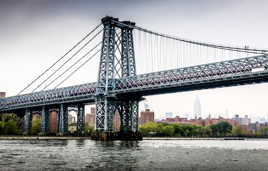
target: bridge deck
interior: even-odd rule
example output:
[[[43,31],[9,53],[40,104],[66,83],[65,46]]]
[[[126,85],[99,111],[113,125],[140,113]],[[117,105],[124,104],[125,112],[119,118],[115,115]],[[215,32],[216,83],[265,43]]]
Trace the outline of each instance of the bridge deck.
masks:
[[[115,89],[110,92],[116,95],[122,95],[133,94],[141,96],[183,91],[230,86],[264,82],[268,81],[268,55],[260,55],[262,56],[257,56],[232,60],[207,64],[170,70],[138,75],[134,77],[127,77],[119,79],[115,79]],[[28,94],[0,99],[0,111],[6,111],[26,108],[29,107],[38,107],[44,105],[54,105],[62,103],[70,103],[83,102],[85,103],[94,102],[96,93],[97,83],[91,83],[67,87]]]

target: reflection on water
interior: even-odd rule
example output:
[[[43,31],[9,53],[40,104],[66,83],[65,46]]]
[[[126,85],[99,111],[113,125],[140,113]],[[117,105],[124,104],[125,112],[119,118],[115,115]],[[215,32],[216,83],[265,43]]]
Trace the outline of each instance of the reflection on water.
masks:
[[[268,170],[268,141],[261,140],[241,141],[193,140],[146,140],[138,142],[132,141],[127,142],[119,141],[112,141],[108,142],[85,140],[47,140],[15,141],[0,141],[0,170],[65,170],[154,170],[161,169],[180,170],[224,170],[228,169],[259,170]]]

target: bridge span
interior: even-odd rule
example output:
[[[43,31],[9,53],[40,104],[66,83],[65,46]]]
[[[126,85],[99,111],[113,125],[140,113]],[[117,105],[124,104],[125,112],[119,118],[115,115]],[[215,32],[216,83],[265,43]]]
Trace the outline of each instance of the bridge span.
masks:
[[[232,47],[198,42],[181,39],[158,33],[136,26],[135,23],[128,21],[120,21],[116,18],[110,17],[104,17],[102,20],[103,29],[101,31],[103,35],[101,43],[99,69],[97,82],[47,90],[39,91],[0,99],[0,112],[6,112],[23,113],[25,120],[25,133],[29,133],[31,128],[32,111],[39,110],[42,116],[42,130],[45,135],[49,132],[49,109],[54,108],[59,108],[59,131],[62,136],[68,133],[68,107],[77,107],[78,119],[78,133],[83,136],[85,124],[85,104],[96,104],[95,130],[98,136],[108,136],[114,131],[113,124],[114,112],[119,111],[121,124],[120,128],[121,132],[125,132],[137,135],[139,132],[139,117],[138,106],[139,102],[144,96],[194,90],[224,87],[266,82],[268,81],[268,56],[267,51],[254,49]],[[152,72],[141,74],[137,74],[136,67],[134,45],[133,30],[138,30],[150,34],[163,37],[176,41],[223,50],[254,54],[248,57],[221,61],[166,70]],[[97,26],[89,35],[96,30],[100,26]],[[87,44],[96,37],[94,35]],[[90,52],[94,50],[99,45],[96,45]],[[31,84],[25,88],[26,90]]]

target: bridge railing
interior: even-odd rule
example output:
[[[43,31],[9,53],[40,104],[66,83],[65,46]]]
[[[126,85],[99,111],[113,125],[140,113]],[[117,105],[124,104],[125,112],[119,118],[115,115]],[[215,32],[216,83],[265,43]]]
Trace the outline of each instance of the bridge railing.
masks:
[[[52,90],[48,90],[34,93],[26,94],[18,96],[8,97],[0,100],[0,110],[6,109],[6,108],[23,106],[27,105],[42,104],[51,103],[49,102],[63,101],[67,100],[71,98],[79,98],[82,96],[86,96],[95,94],[97,84],[95,81],[94,83],[90,83],[79,85],[61,88],[56,89]]]
[[[173,82],[177,83],[190,81],[193,80],[200,80],[218,78],[229,76],[234,76],[238,74],[245,73],[254,73],[256,69],[266,70],[268,67],[268,55],[260,55],[262,56],[257,56],[226,61],[194,66],[176,69],[156,72],[145,74],[138,75],[134,77],[127,77],[116,80],[116,87],[115,91],[125,91],[129,89],[133,89],[147,87],[160,86],[170,84]]]

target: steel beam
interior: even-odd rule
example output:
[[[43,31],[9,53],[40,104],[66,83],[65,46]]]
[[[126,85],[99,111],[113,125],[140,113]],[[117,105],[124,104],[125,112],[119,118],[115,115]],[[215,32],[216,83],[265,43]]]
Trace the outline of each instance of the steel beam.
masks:
[[[117,102],[118,104],[117,109],[119,113],[120,117],[120,131],[126,132],[130,131],[134,132],[138,132],[139,130],[139,101],[137,100],[125,100],[127,99]]]
[[[62,135],[67,135],[68,133],[68,105],[64,104],[61,104],[60,106],[59,121],[59,134]]]
[[[42,110],[41,114],[42,118],[42,133],[45,135],[49,133],[49,117],[50,113],[49,112],[49,108],[46,106],[42,106]]]
[[[111,100],[106,99],[108,98],[97,98],[96,101],[96,109],[95,126],[95,130],[98,131],[113,131],[114,129],[113,121],[116,107],[114,102]]]
[[[79,136],[83,136],[85,133],[85,106],[84,104],[80,104],[78,105],[77,120],[77,131]]]
[[[27,108],[25,109],[24,124],[24,134],[31,134],[32,124],[32,113],[31,109]]]

